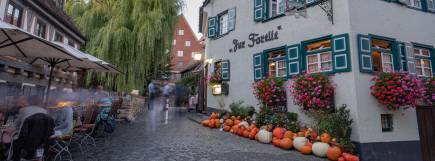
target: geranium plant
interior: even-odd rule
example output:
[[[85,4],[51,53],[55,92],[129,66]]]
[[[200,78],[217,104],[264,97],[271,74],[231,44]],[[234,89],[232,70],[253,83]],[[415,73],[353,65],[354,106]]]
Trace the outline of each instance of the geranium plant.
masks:
[[[222,77],[220,73],[218,72],[214,72],[210,74],[209,81],[209,85],[214,86],[212,85],[217,85],[222,83]]]
[[[435,105],[435,77],[431,77],[433,78],[429,78],[424,81],[424,85],[426,89],[426,98],[428,103],[434,105]]]
[[[252,85],[255,97],[256,97],[263,106],[266,106],[274,108],[284,104],[286,103],[286,98],[285,89],[283,85],[285,81],[281,78],[274,77],[270,77],[256,82]]]
[[[421,100],[425,98],[426,91],[421,80],[414,76],[410,75],[406,73],[394,72],[396,73],[382,73],[372,79],[373,84],[370,88],[371,89],[371,93],[378,101],[380,103],[385,105],[387,109],[394,110],[400,109],[402,107],[415,107],[419,100]]]
[[[334,104],[334,87],[327,76],[323,74],[303,74],[305,75],[300,75],[296,77],[294,81],[290,87],[292,97],[295,104],[302,107],[304,111],[315,110],[328,110],[332,108]]]

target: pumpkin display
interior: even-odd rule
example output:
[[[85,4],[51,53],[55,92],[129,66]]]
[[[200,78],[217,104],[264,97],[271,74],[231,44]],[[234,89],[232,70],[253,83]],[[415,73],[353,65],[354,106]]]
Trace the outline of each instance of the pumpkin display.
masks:
[[[283,149],[286,149],[287,150],[292,148],[293,146],[293,141],[289,138],[283,138],[281,141],[280,139],[279,146],[280,147]]]
[[[210,119],[208,125],[209,128],[214,128],[216,123],[215,119]]]
[[[331,146],[333,147],[329,147],[326,154],[328,159],[332,160],[333,161],[337,161],[338,159],[342,154],[342,152],[340,148],[336,146]]]
[[[209,120],[203,120],[202,123],[203,126],[208,126],[209,122]]]
[[[317,142],[312,145],[312,151],[314,155],[321,157],[326,157],[327,150],[329,149],[330,145],[326,143],[321,142]]]
[[[284,133],[284,137],[282,138],[286,138],[293,139],[293,135],[294,136],[292,131],[287,131]]]
[[[225,124],[223,130],[227,132],[229,132],[231,129],[231,127],[226,125]]]
[[[256,126],[254,123],[250,125],[248,129],[251,130],[257,127]]]
[[[233,126],[234,125],[233,120],[229,119],[225,120],[225,125],[229,126]]]
[[[237,125],[235,125],[232,127],[230,132],[235,133],[237,133],[239,129],[239,126]]]
[[[216,112],[212,112],[211,116],[210,117],[211,119],[215,119],[218,118],[218,114]]]
[[[301,153],[307,155],[312,153],[312,147],[308,145],[303,145],[305,146],[302,146],[299,150]]]
[[[310,136],[311,140],[316,140],[318,136],[317,132],[313,132],[315,131],[311,132]]]
[[[259,141],[263,143],[269,144],[272,140],[272,133],[264,129],[262,129],[258,132],[257,136]]]
[[[241,121],[236,119],[234,122],[234,125],[239,125]]]
[[[347,161],[342,157],[340,157],[339,159],[338,157],[338,161]]]
[[[320,137],[321,142],[328,143],[330,143],[332,138],[330,134],[326,133],[323,133]]]
[[[297,137],[293,140],[293,144],[295,148],[295,149],[300,150],[301,147],[305,145],[308,141],[308,139],[304,137]]]
[[[275,137],[279,139],[282,139],[284,136],[284,134],[286,130],[283,128],[275,128],[272,133],[273,133],[273,137]]]
[[[220,120],[216,119],[215,122],[215,126],[216,128],[220,128],[221,127],[221,123]]]
[[[346,161],[359,161],[359,157],[356,156],[348,153],[342,153],[342,158]]]
[[[303,131],[297,133],[298,138],[299,137],[305,137],[305,132],[301,132]]]

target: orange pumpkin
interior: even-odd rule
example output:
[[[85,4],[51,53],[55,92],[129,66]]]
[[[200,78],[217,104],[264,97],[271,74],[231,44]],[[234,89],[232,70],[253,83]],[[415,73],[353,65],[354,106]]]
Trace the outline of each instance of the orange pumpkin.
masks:
[[[293,132],[291,131],[287,131],[284,133],[284,137],[282,138],[286,138],[293,139]]]
[[[283,139],[279,142],[279,146],[282,148],[287,150],[292,148],[293,146],[293,141],[289,138],[285,138]]]
[[[272,133],[273,135],[273,137],[275,137],[279,139],[282,139],[284,136],[284,134],[286,130],[283,128],[275,128]]]
[[[218,118],[218,114],[216,112],[212,112],[211,116],[210,117],[211,119],[215,119]]]
[[[257,127],[256,126],[255,124],[251,124],[248,129],[251,130]]]
[[[255,139],[257,132],[258,134],[258,129],[256,128],[252,128],[254,129],[251,129],[249,136],[250,139],[253,140]]]
[[[239,128],[239,126],[238,125],[235,125],[231,128],[232,132],[233,133],[234,133],[238,132]]]
[[[220,128],[221,126],[220,120],[216,119],[215,122],[215,126],[216,128]]]
[[[342,152],[340,148],[336,146],[331,146],[333,147],[328,148],[327,152],[326,156],[327,154],[327,158],[333,161],[337,161],[338,159],[342,154]]]
[[[342,153],[342,158],[346,161],[359,161],[359,157],[356,156],[348,153]]]
[[[298,137],[305,137],[305,132],[301,131],[302,132],[298,132],[298,135],[297,133]]]
[[[208,126],[209,122],[209,120],[203,120],[202,123],[203,126]]]
[[[237,134],[240,136],[243,136],[243,132],[246,130],[243,126],[241,127],[240,127]]]
[[[250,132],[251,131],[245,130],[243,133],[243,137],[248,138],[249,138]]]
[[[320,137],[321,142],[328,143],[330,143],[332,138],[330,134],[326,133],[323,133]]]
[[[233,126],[234,124],[233,120],[229,119],[228,118],[225,122],[225,125],[229,126]]]
[[[231,128],[232,127],[228,126],[225,125],[223,129],[223,130],[227,132],[231,130]]]
[[[210,119],[210,120],[208,124],[209,129],[210,128],[214,128],[216,123],[217,122],[213,119]]]
[[[281,140],[275,137],[273,137],[272,142],[273,145],[277,147],[281,146],[280,145],[280,142]]]
[[[338,161],[347,161],[342,157],[340,157],[339,159],[338,157]]]
[[[239,125],[241,121],[237,119],[234,121],[234,125]]]
[[[311,154],[312,150],[312,147],[307,145],[305,145],[301,147],[300,150],[301,153],[306,155]]]

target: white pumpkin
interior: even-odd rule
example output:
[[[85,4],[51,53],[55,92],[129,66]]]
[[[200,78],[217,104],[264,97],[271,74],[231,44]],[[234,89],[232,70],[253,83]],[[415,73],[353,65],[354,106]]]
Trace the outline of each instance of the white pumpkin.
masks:
[[[243,127],[247,128],[249,127],[249,125],[247,121],[243,121],[239,123],[239,127],[245,126]]]
[[[293,144],[295,148],[295,149],[300,150],[301,147],[305,145],[308,141],[308,139],[304,137],[297,137],[293,140]]]
[[[328,149],[331,146],[327,143],[319,142],[317,142],[313,144],[312,147],[312,152],[317,156],[321,157],[325,157]]]
[[[270,132],[266,130],[263,129],[261,130],[257,133],[258,139],[260,142],[268,144],[272,141],[272,132]]]

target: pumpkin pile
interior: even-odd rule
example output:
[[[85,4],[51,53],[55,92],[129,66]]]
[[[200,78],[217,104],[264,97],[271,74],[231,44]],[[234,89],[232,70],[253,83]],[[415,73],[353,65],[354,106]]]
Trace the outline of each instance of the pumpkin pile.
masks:
[[[326,157],[332,161],[359,161],[359,157],[342,151],[342,149],[337,145],[336,140],[328,133],[324,133],[319,136],[313,129],[309,128],[302,129],[298,132],[294,132],[281,127],[272,128],[272,125],[262,126],[261,128],[257,128],[255,124],[250,124],[239,116],[232,116],[223,118],[223,130],[242,137],[248,138],[252,140],[256,140],[261,143],[267,144],[271,144],[282,149],[287,150],[294,149],[305,155],[313,154],[319,157]],[[212,113],[209,119],[202,121],[202,124],[207,127],[214,128],[221,128],[220,119],[219,121],[217,113]]]

